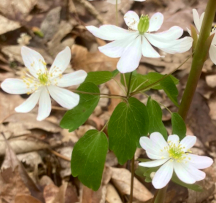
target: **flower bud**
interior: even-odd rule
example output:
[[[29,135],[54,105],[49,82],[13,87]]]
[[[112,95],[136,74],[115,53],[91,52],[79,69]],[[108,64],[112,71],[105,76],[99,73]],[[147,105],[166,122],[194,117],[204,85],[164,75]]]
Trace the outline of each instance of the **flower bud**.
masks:
[[[148,31],[149,27],[149,16],[148,15],[144,16],[142,15],[140,18],[138,26],[138,32],[139,30],[140,34],[143,34]]]

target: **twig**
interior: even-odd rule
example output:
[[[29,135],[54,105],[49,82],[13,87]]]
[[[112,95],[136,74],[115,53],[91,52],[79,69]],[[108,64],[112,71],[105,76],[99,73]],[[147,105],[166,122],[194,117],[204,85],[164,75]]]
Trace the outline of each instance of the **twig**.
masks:
[[[49,149],[50,152],[63,159],[67,161],[71,162],[71,159],[63,155],[62,155],[59,153],[53,150]]]

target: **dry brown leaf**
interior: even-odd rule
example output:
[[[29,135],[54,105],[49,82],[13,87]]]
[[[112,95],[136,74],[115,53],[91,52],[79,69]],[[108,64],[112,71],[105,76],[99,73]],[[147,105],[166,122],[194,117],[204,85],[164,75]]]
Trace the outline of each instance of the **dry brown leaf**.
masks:
[[[0,35],[6,33],[10,31],[12,31],[21,27],[21,25],[17,22],[10,20],[1,15],[0,16]]]
[[[42,202],[35,198],[29,195],[17,195],[15,198],[15,203],[42,203]]]
[[[14,203],[16,195],[19,194],[23,194],[30,195],[30,191],[28,189],[25,185],[19,173],[19,170],[17,166],[14,170],[12,168],[8,168],[1,171],[0,174],[0,186],[1,184],[0,191],[0,198],[3,202],[3,200],[7,203]]]
[[[72,63],[73,67],[75,70],[82,69],[88,72],[91,71],[98,71],[109,70],[111,71],[116,69],[116,66],[118,59],[114,59],[106,56],[100,52],[99,51],[92,53],[88,52],[88,51],[86,48],[79,45],[73,45],[72,48],[72,53],[73,59]]]
[[[115,188],[112,184],[108,184],[107,187],[106,199],[107,203],[122,203],[121,198],[120,198],[118,193]]]
[[[46,186],[45,186],[44,190],[44,194],[45,202],[48,203],[65,203],[65,194],[67,187],[67,183],[65,182],[63,182],[62,186],[59,188],[53,184],[52,183]]]
[[[209,87],[214,88],[216,87],[216,75],[208,75],[210,76],[206,76],[206,82]]]
[[[105,200],[106,186],[102,186],[96,191],[94,191],[83,185],[82,188],[81,195],[81,199],[80,203],[103,203]]]
[[[111,167],[112,175],[112,179],[113,183],[116,187],[122,194],[126,194],[129,195],[130,193],[130,188],[131,174],[127,169],[121,168],[115,168]],[[152,198],[153,196],[151,192],[142,184],[135,178],[134,179],[134,188],[133,193],[134,198],[140,201],[146,201]]]

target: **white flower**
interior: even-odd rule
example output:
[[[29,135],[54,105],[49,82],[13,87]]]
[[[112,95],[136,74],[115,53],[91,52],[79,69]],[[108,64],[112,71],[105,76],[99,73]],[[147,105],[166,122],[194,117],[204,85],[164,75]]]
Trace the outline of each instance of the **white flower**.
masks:
[[[10,78],[3,81],[0,87],[6,92],[12,94],[32,94],[29,98],[19,106],[15,108],[16,112],[26,113],[32,110],[36,105],[39,100],[39,107],[37,119],[40,121],[48,117],[51,111],[51,101],[50,96],[59,104],[64,108],[71,109],[78,105],[80,99],[79,95],[67,90],[61,87],[68,87],[68,86],[81,84],[85,79],[87,75],[86,71],[81,70],[71,73],[63,75],[62,74],[70,63],[71,55],[71,51],[69,47],[67,47],[57,55],[49,71],[47,70],[45,61],[43,57],[37,52],[24,46],[21,48],[21,52],[24,63],[27,68],[29,73],[26,73],[26,76],[21,79],[14,79]]]
[[[155,174],[152,181],[153,186],[158,189],[165,187],[172,177],[174,171],[180,180],[188,184],[192,184],[196,182],[204,179],[206,174],[198,169],[203,169],[208,167],[212,165],[213,161],[211,158],[204,156],[200,156],[191,154],[189,149],[195,144],[196,140],[196,136],[187,136],[179,142],[179,137],[176,135],[169,135],[167,143],[159,132],[155,132],[150,135],[150,138],[146,137],[140,137],[140,144],[146,151],[147,156],[151,159],[155,159],[152,161],[139,163],[140,166],[149,167],[156,167],[162,165]]]
[[[159,58],[160,56],[156,50],[151,46],[151,44],[167,53],[171,54],[184,52],[190,49],[193,40],[189,37],[178,39],[183,33],[183,29],[177,26],[173,26],[168,30],[163,32],[157,33],[151,33],[160,29],[163,22],[164,16],[160,13],[155,13],[149,21],[148,16],[142,16],[139,20],[139,16],[133,11],[128,11],[124,17],[125,22],[129,28],[129,30],[123,29],[119,27],[112,25],[103,25],[99,28],[92,26],[85,27],[95,36],[104,40],[114,41],[99,48],[100,51],[106,55],[112,58],[116,58],[121,57],[117,65],[117,69],[122,73],[131,72],[135,70],[139,66],[139,62],[142,55],[146,57]]]
[[[194,23],[198,31],[199,32],[200,32],[202,23],[204,16],[205,12],[204,14],[203,12],[199,18],[199,15],[196,9],[191,10],[193,11],[193,17]],[[209,56],[213,63],[216,65],[216,35],[215,35],[210,46],[209,52]],[[211,35],[216,32],[215,28],[213,28],[212,32],[209,34]],[[189,29],[188,31],[191,36],[191,32]]]

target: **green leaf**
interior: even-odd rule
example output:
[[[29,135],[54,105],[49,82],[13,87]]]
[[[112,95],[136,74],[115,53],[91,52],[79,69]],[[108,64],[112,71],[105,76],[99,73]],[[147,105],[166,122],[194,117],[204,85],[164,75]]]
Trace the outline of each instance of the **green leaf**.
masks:
[[[108,126],[108,132],[109,138],[110,148],[116,155],[120,164],[124,164],[127,160],[132,159],[133,156],[137,147],[140,147],[139,142],[140,136],[146,136],[148,132],[149,126],[149,122],[148,113],[145,105],[135,98],[131,97],[133,98],[129,98],[128,103],[120,102],[111,116]]]
[[[94,85],[99,85],[104,83],[112,79],[113,75],[113,73],[108,71],[96,71],[94,72],[89,72],[85,80],[85,82],[90,82],[96,84]]]
[[[151,97],[149,97],[147,104],[147,109],[150,120],[149,121],[149,132],[150,134],[154,132],[160,132],[163,136],[166,141],[167,139],[167,132],[165,127],[162,121],[162,111],[160,106],[156,101],[151,99]]]
[[[84,136],[80,138],[78,142],[75,145],[72,154],[71,166],[72,174],[74,177],[78,176],[79,180],[85,185],[90,188],[96,191],[97,190],[99,189],[101,182],[106,156],[108,148],[108,141],[106,135],[102,132],[100,132],[96,130],[90,130],[86,132]]]
[[[202,187],[200,185],[194,184],[187,184],[183,182],[180,180],[179,179],[175,173],[174,172],[171,180],[175,183],[182,186],[192,190],[200,192],[203,191]]]
[[[112,72],[112,76],[113,78],[118,75],[119,71],[117,69],[113,71]]]
[[[151,72],[145,75],[137,74],[133,74],[132,76],[130,92],[136,91],[140,90],[145,89],[144,91],[146,91],[150,89],[154,89],[158,90],[163,89],[172,102],[177,106],[179,106],[178,103],[177,99],[178,93],[178,89],[176,88],[176,84],[178,84],[178,80],[174,77],[170,75],[163,79],[164,75],[154,72]],[[153,84],[158,81],[160,81],[154,85],[150,87],[149,86]],[[126,79],[127,81],[127,76]]]
[[[79,93],[80,97],[80,101],[78,105],[74,108],[66,112],[62,119],[60,123],[60,125],[62,128],[69,129],[70,132],[74,131],[76,129],[84,123],[92,113],[96,107],[99,101],[100,97],[99,95],[94,95]],[[97,93],[99,94],[100,92],[98,88],[95,84],[91,83],[87,82],[89,83],[85,83],[81,84],[77,90],[85,92],[93,93]]]
[[[184,138],[186,135],[186,126],[184,121],[181,116],[177,113],[172,113],[171,121],[172,123],[172,133],[178,135],[180,139],[180,140]]]

